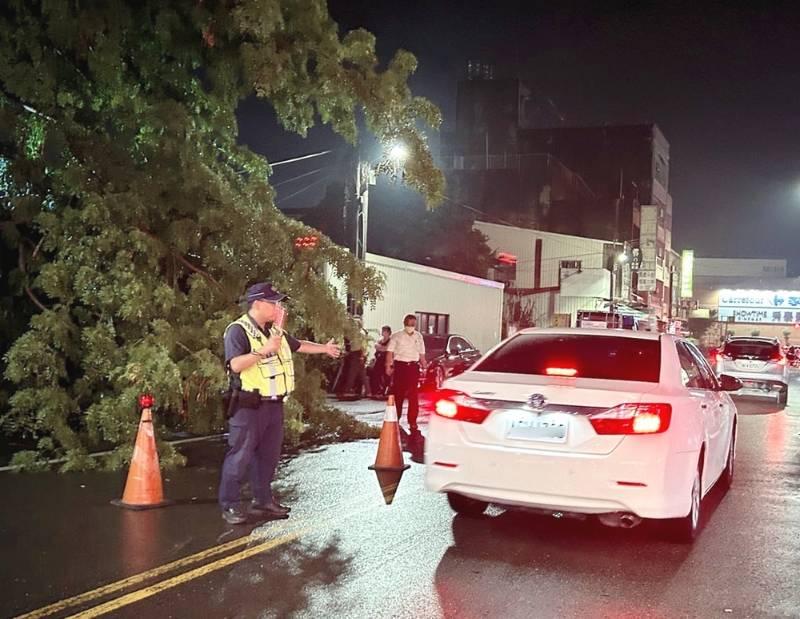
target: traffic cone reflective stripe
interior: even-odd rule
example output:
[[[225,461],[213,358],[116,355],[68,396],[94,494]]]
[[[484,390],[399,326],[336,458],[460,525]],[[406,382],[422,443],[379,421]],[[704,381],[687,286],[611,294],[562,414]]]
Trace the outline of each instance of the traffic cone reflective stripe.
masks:
[[[136,441],[122,499],[118,501],[112,501],[113,504],[130,509],[148,509],[161,507],[170,503],[164,500],[162,481],[158,456],[156,447],[151,408],[147,407],[142,410]]]
[[[387,506],[391,504],[404,471],[411,467],[404,462],[401,445],[398,418],[393,395],[388,397],[383,425],[381,431],[375,463],[368,468],[375,471]]]

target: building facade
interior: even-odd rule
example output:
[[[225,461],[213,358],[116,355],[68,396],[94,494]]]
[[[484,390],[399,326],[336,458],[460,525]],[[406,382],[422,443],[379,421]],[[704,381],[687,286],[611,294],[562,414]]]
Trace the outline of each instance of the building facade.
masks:
[[[439,161],[446,174],[452,198],[510,224],[539,230],[589,238],[626,241],[643,252],[643,268],[633,275],[632,288],[640,301],[662,313],[667,313],[672,293],[670,272],[675,266],[672,251],[672,199],[669,193],[670,145],[656,124],[590,127],[545,126],[551,120],[535,105],[528,89],[518,80],[493,80],[479,75],[458,83],[456,130],[443,136]]]
[[[487,237],[487,243],[498,254],[512,255],[516,259],[514,272],[503,277],[506,282],[505,323],[507,332],[531,326],[547,327],[554,326],[577,326],[578,313],[582,311],[608,311],[613,276],[608,268],[608,258],[614,246],[610,241],[561,234],[478,221],[474,227]],[[615,311],[632,315],[644,319],[649,313],[633,308],[630,303],[631,264],[616,262],[613,283],[613,302]]]
[[[800,344],[800,278],[787,278],[787,261],[783,259],[696,258],[694,265],[694,298],[697,304],[696,316],[707,318],[711,321],[710,339],[720,341],[727,336],[747,336],[755,334],[767,337],[774,337],[787,344]]]

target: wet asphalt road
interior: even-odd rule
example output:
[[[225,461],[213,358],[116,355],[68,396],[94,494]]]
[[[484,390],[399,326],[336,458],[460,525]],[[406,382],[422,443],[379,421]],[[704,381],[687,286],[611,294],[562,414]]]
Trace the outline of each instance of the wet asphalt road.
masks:
[[[295,507],[291,519],[259,526],[237,548],[212,559],[177,568],[120,591],[73,606],[58,617],[112,601],[104,609],[119,617],[663,617],[800,617],[800,383],[794,383],[787,410],[756,401],[739,402],[740,422],[736,477],[730,493],[713,492],[705,499],[705,528],[693,548],[664,542],[658,528],[647,523],[631,531],[604,528],[598,524],[498,511],[478,520],[453,515],[443,496],[428,494],[422,487],[423,467],[415,463],[403,479],[393,506],[384,506],[373,473],[367,470],[375,451],[375,441],[333,446],[291,459],[281,468],[281,496]],[[4,616],[26,611],[246,535],[253,527],[235,528],[222,524],[213,504],[203,502],[215,485],[216,468],[202,465],[172,475],[166,491],[188,497],[178,506],[147,513],[120,512],[97,501],[118,479],[104,486],[93,476],[82,477],[90,495],[83,522],[71,522],[78,505],[67,505],[63,523],[57,526],[58,508],[42,518],[28,539],[14,539],[5,515],[0,520],[2,551],[21,560],[13,570],[4,556],[0,585],[5,592],[0,608]],[[51,499],[73,500],[74,491]],[[0,491],[6,492],[9,482],[0,478]]]

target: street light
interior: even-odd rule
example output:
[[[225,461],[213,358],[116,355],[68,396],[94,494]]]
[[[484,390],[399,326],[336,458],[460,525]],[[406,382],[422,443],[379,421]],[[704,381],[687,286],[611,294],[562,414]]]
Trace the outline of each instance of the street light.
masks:
[[[406,144],[401,141],[394,141],[384,146],[382,161],[375,164],[361,160],[358,163],[356,173],[355,195],[356,203],[356,228],[355,253],[357,258],[363,262],[366,258],[367,245],[368,187],[376,183],[376,173],[387,173],[396,177],[410,156],[410,152]]]
[[[389,148],[389,158],[397,165],[404,163],[407,160],[409,153],[406,145],[401,142],[396,142]]]
[[[361,160],[357,160],[355,179],[354,195],[356,211],[355,215],[355,232],[354,253],[357,259],[364,263],[366,262],[369,194],[369,185],[376,185],[376,173],[388,173],[396,178],[410,155],[409,148],[402,142],[396,141],[384,145],[382,160],[376,164]],[[348,303],[351,307],[351,313],[355,314],[355,305],[352,301]],[[345,213],[345,229],[347,230],[347,217]]]

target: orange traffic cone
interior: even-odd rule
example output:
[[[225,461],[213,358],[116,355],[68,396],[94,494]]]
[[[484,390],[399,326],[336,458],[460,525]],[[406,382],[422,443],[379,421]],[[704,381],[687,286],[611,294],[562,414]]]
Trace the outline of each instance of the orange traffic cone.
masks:
[[[171,503],[164,500],[162,482],[153,426],[152,411],[153,400],[152,396],[147,395],[139,397],[139,402],[142,408],[141,417],[132,458],[122,499],[113,501],[112,504],[129,509],[140,510],[162,507]]]
[[[380,436],[378,450],[375,462],[369,469],[375,471],[386,504],[391,505],[403,474],[411,466],[404,463],[400,439],[399,426],[394,396],[389,396],[387,402],[383,425]]]

